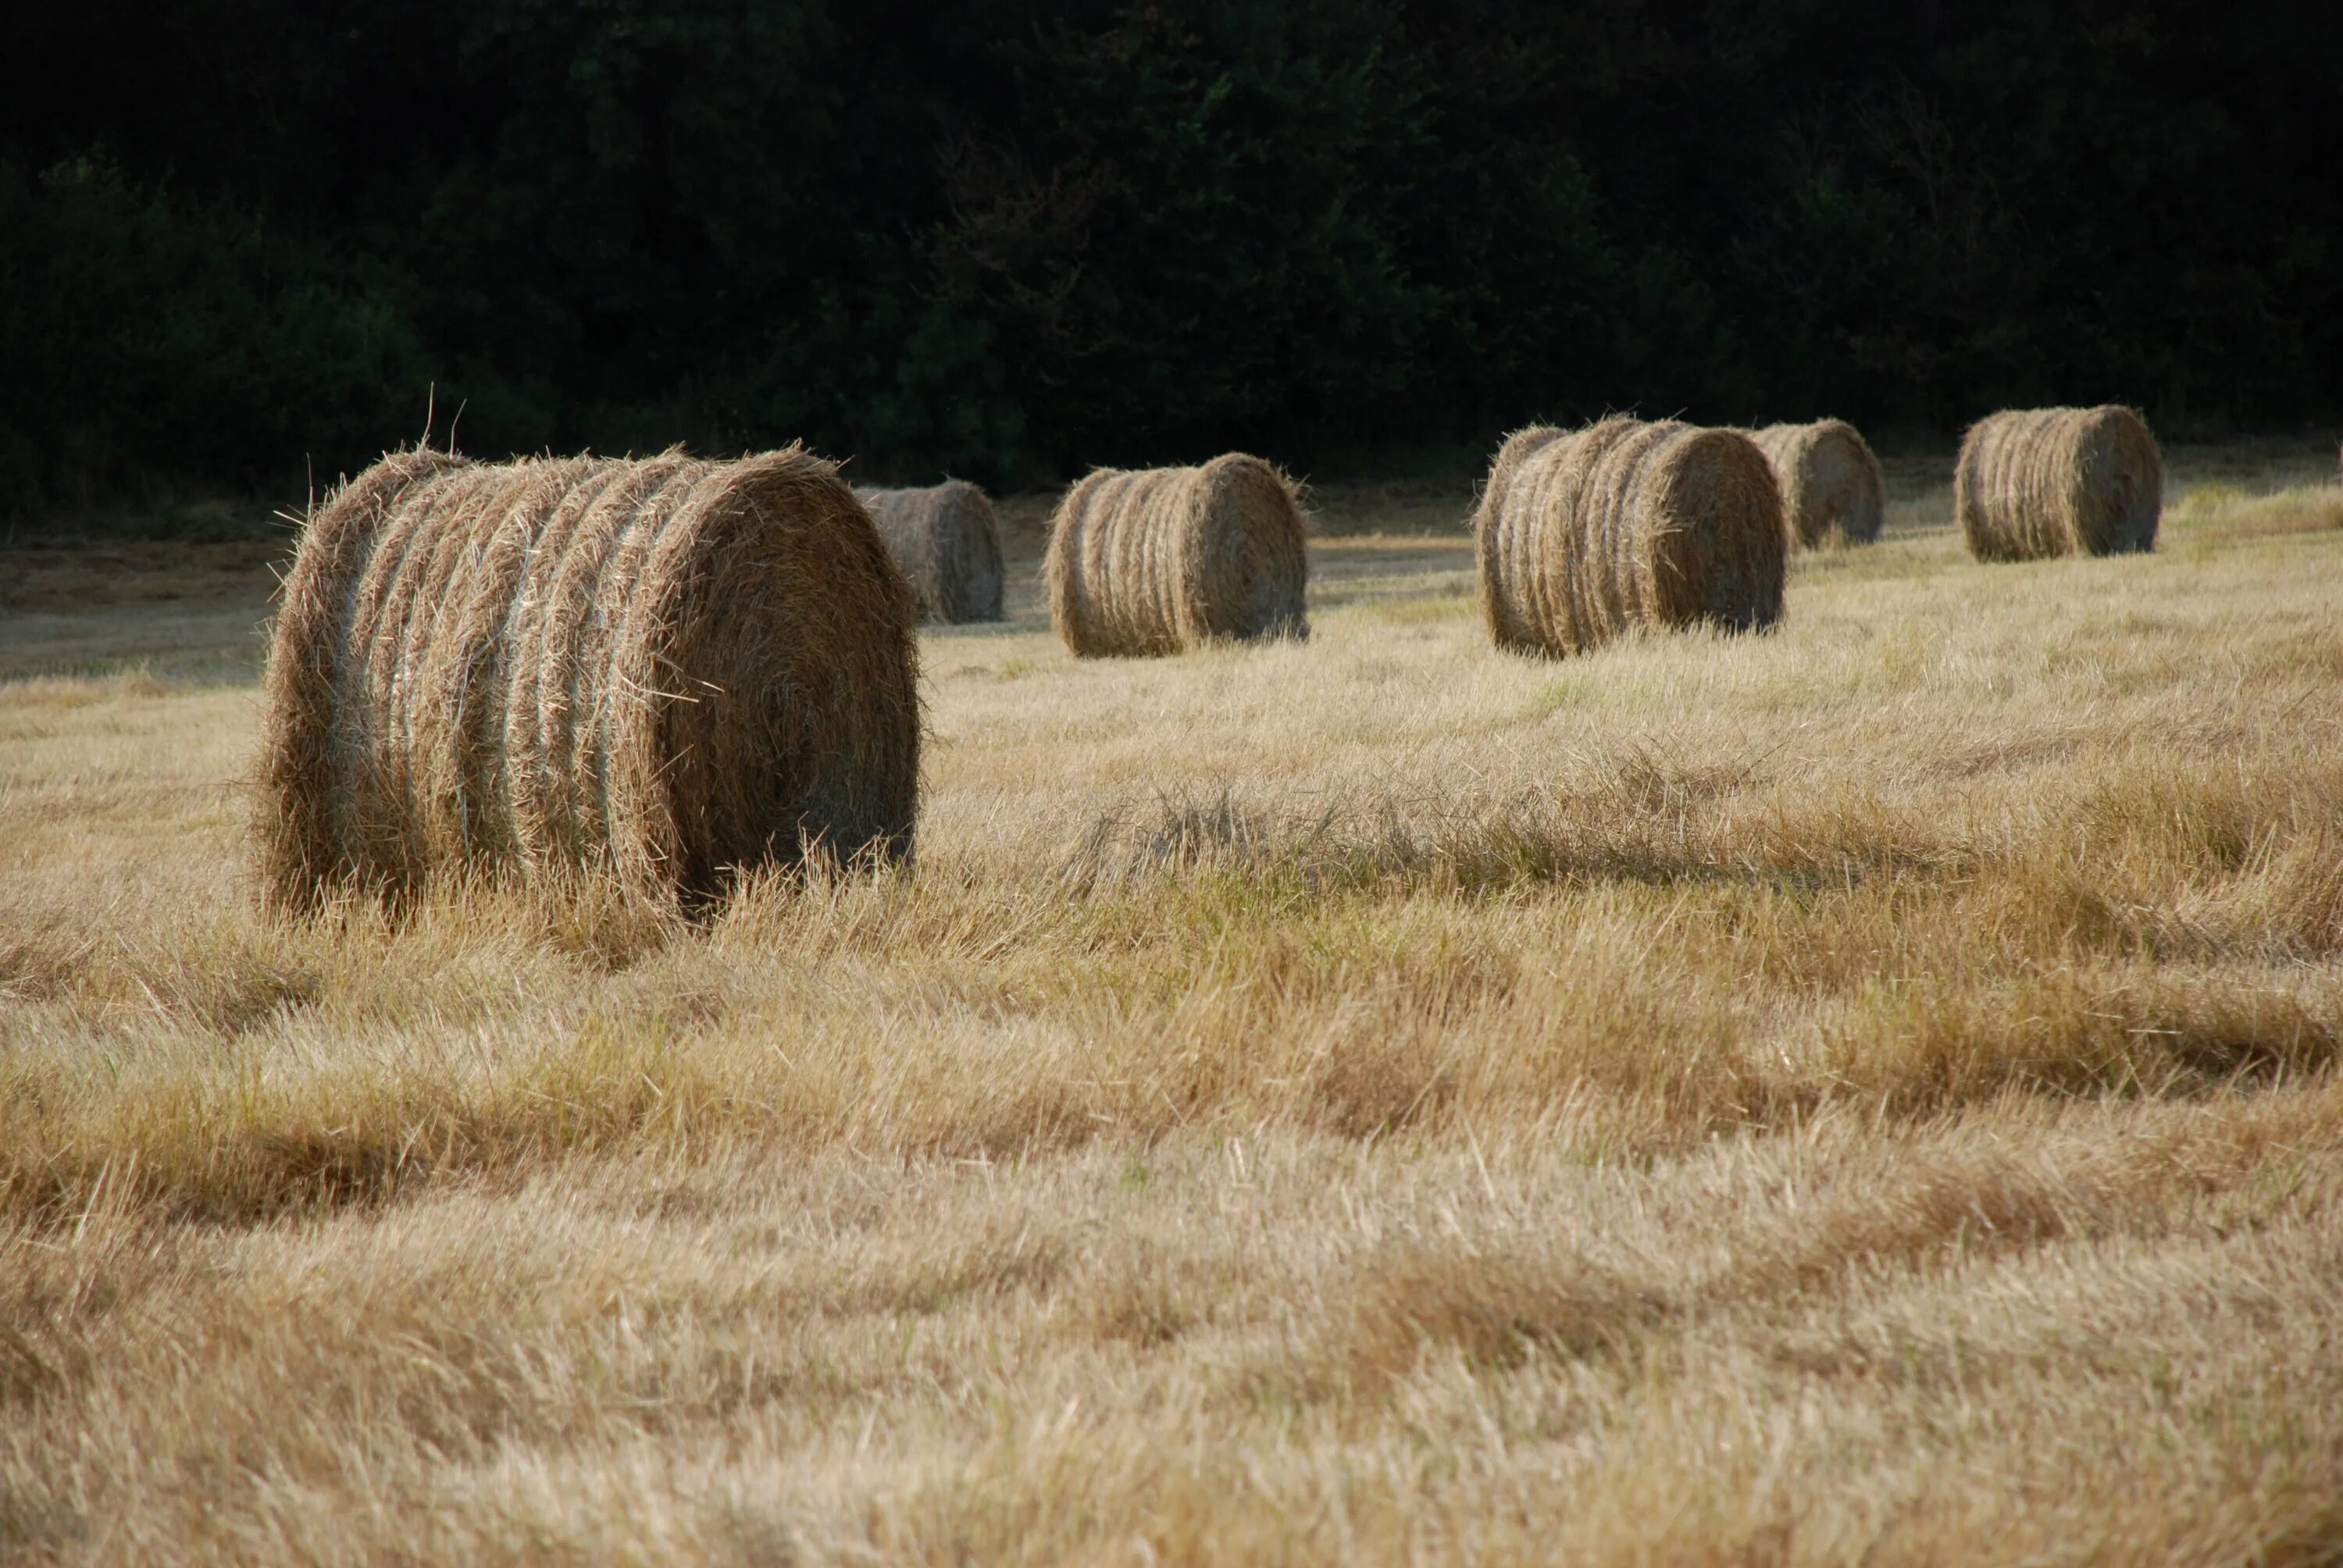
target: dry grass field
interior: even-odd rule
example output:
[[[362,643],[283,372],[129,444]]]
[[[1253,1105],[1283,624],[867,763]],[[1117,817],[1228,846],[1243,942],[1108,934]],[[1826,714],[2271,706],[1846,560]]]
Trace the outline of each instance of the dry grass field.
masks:
[[[2343,494],[2312,446],[2177,451],[2162,542],[2154,557],[1981,567],[1951,531],[1948,456],[1892,464],[1885,541],[1798,559],[1775,633],[1634,639],[1563,664],[1495,654],[1474,610],[1463,484],[1322,495],[1307,643],[1075,663],[1040,618],[1038,500],[1010,505],[1011,622],[923,634],[930,735],[917,867],[882,877],[756,886],[702,930],[493,891],[451,892],[396,926],[367,910],[286,929],[255,912],[246,837],[269,549],[229,545],[0,551],[0,1560],[55,1563],[1526,1562],[2336,1564],[2343,1554]]]

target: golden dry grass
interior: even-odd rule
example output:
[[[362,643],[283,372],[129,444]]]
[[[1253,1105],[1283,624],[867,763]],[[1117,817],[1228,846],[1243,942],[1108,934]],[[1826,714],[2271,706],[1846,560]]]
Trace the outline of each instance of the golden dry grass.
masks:
[[[0,996],[0,1557],[26,1562],[2015,1562],[2334,1563],[2343,1537],[2343,491],[2304,484],[2311,457],[2183,450],[2155,556],[1978,566],[1952,532],[1945,462],[1891,465],[1888,533],[1875,550],[1799,557],[1775,633],[1632,638],[1563,666],[1493,653],[1477,620],[1461,490],[1440,533],[1335,492],[1312,549],[1312,638],[1143,662],[1076,662],[1048,633],[1032,504],[1005,505],[1011,620],[922,634],[931,732],[920,864],[871,879],[759,886],[704,930],[658,927],[626,910],[455,890],[394,926],[367,910],[295,929],[256,914],[246,839],[259,598],[247,571],[172,606],[167,635],[138,591],[1,606]]]

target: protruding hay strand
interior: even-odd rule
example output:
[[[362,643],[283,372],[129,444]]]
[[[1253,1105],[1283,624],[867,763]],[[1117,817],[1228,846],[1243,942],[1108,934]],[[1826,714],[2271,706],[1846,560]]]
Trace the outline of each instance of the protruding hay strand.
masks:
[[[953,480],[934,487],[905,489],[858,489],[855,494],[867,508],[890,555],[909,583],[922,619],[952,623],[1001,619],[1003,613],[1004,570],[997,520],[992,503],[981,488],[966,481]]]
[[[1055,514],[1046,565],[1054,626],[1076,656],[1167,654],[1218,640],[1306,636],[1306,528],[1293,483],[1272,465],[1250,455],[1226,454],[1199,467],[1130,471],[1097,469],[1070,489]]]
[[[1775,425],[1747,432],[1773,467],[1783,495],[1787,542],[1792,548],[1821,547],[1834,538],[1849,545],[1875,542],[1884,522],[1885,500],[1884,476],[1877,458],[1855,427],[1843,420],[1828,419],[1810,424]]]
[[[1511,435],[1497,453],[1473,522],[1483,605],[1493,638],[1502,648],[1558,656],[1593,649],[1632,627],[1669,628],[1705,621],[1733,628],[1764,628],[1781,615],[1785,548],[1779,489],[1762,453],[1737,432],[1618,417],[1570,433],[1535,426]]]
[[[794,449],[734,464],[699,463],[672,453],[640,464],[585,459],[478,467],[432,454],[396,454],[336,495],[306,533],[272,640],[262,837],[266,890],[279,907],[310,909],[345,885],[399,895],[425,879],[478,871],[614,878],[633,894],[672,908],[721,892],[739,866],[796,860],[811,842],[841,858],[908,854],[915,815],[920,720],[910,598],[864,513],[829,465]]]
[[[1980,560],[2007,561],[2079,553],[2104,555],[2153,549],[2160,515],[2163,466],[2157,444],[2140,415],[2126,407],[2108,405],[2093,407],[2002,411],[1979,421],[1966,434],[1954,477],[1956,512],[1968,547]]]

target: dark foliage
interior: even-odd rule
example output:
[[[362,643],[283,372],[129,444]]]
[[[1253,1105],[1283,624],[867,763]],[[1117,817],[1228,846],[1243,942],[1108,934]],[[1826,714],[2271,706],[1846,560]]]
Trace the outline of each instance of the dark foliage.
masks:
[[[2343,9],[2118,0],[1881,5],[1852,0],[1331,0],[1112,5],[1057,0],[188,0],[165,8],[85,0],[25,11],[13,29],[22,85],[0,98],[0,480],[19,507],[166,485],[272,487],[350,467],[420,430],[429,399],[471,450],[768,446],[802,436],[874,477],[1040,479],[1098,462],[1173,461],[1232,446],[1342,465],[1392,447],[1483,446],[1510,425],[1627,408],[1725,422],[1845,417],[1943,429],[2005,402],[2127,400],[2178,430],[2324,416],[2343,405],[2343,196],[2329,123],[2343,80]]]

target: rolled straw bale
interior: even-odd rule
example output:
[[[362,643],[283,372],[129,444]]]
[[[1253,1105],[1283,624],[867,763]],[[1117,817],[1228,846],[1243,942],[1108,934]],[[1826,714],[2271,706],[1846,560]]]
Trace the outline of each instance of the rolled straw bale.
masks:
[[[2101,555],[2153,549],[2160,514],[2163,467],[2157,444],[2140,415],[2126,407],[2109,405],[2086,408],[2006,410],[1988,416],[1968,429],[1959,452],[1955,478],[1956,512],[1968,547],[1982,560],[2016,560],[2079,553]]]
[[[447,872],[608,873],[631,894],[687,904],[723,891],[737,867],[796,861],[810,844],[841,856],[908,854],[913,831],[920,729],[911,598],[864,511],[829,464],[795,448],[723,464],[669,454],[643,461],[585,458],[484,465],[427,450],[396,453],[342,487],[309,521],[285,585],[268,655],[259,839],[266,891],[279,908],[311,909],[345,886],[397,896]]]
[[[957,622],[999,620],[1003,615],[1003,566],[997,522],[991,501],[982,489],[968,481],[955,480],[920,489],[856,489],[890,554],[909,582],[921,619]]]
[[[1557,657],[1592,649],[1632,627],[1670,628],[1706,622],[1734,628],[1767,628],[1781,615],[1785,551],[1780,492],[1766,460],[1746,436],[1733,431],[1614,417],[1574,432],[1534,426],[1509,436],[1495,457],[1473,524],[1483,613],[1498,647]]]
[[[1828,419],[1810,424],[1771,426],[1747,432],[1774,469],[1782,491],[1787,542],[1792,548],[1820,547],[1835,532],[1846,544],[1874,543],[1881,531],[1885,501],[1881,465],[1859,432],[1845,421]]]
[[[1218,639],[1307,636],[1305,529],[1293,483],[1266,460],[1242,454],[1225,454],[1201,467],[1131,471],[1097,469],[1070,488],[1055,513],[1046,562],[1053,623],[1068,648],[1078,656],[1165,654]]]

